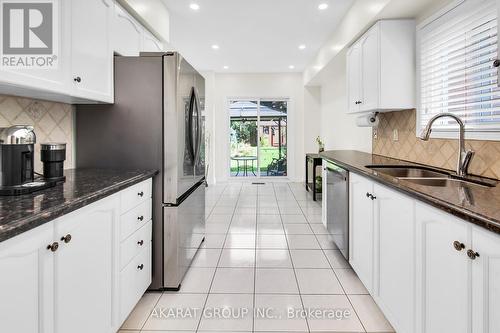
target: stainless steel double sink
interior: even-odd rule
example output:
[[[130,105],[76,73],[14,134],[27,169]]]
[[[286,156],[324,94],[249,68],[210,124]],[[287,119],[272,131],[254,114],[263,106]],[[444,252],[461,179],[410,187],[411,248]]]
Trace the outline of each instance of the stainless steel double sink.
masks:
[[[470,185],[489,187],[496,187],[496,182],[492,180],[475,177],[470,179],[461,178],[445,171],[435,169],[423,166],[386,165],[367,165],[366,167],[378,173],[383,174],[413,183],[426,186],[439,187],[445,187],[453,184]]]

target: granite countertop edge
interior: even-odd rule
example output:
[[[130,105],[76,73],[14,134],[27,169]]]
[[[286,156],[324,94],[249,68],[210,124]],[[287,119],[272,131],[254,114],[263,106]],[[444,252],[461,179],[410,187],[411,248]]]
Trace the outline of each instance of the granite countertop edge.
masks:
[[[369,169],[365,167],[359,167],[337,158],[331,156],[332,151],[326,151],[319,154],[322,158],[348,170],[367,177],[379,183],[397,191],[412,197],[420,201],[474,224],[487,229],[500,235],[500,222],[494,218],[480,214],[471,211],[455,205],[443,199],[437,198],[418,191],[414,190],[403,185],[389,180],[390,178],[394,179],[395,178],[387,175],[381,176],[374,173]],[[407,161],[399,160],[383,156],[382,157],[389,159],[408,165],[419,165],[419,164]]]
[[[110,196],[122,190],[132,186],[150,178],[158,174],[158,170],[148,170],[130,178],[116,183],[110,186],[105,187],[89,194],[78,198],[72,201],[63,203],[52,207],[43,211],[15,221],[19,225],[14,228],[7,230],[0,229],[0,243],[28,231],[45,224],[55,219],[68,214],[95,202]]]

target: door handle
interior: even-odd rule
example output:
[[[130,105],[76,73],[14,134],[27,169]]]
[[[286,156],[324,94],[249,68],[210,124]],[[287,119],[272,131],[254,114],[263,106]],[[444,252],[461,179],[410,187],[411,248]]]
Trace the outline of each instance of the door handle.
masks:
[[[453,244],[454,247],[456,251],[462,251],[465,247],[466,246],[462,243],[458,241],[454,241]]]
[[[53,242],[53,243],[48,245],[47,248],[47,250],[50,250],[51,252],[55,252],[57,251],[59,247],[59,243],[57,242]]]
[[[471,249],[470,248],[467,252],[467,256],[472,260],[474,260],[478,257],[480,256],[478,252],[476,252]]]
[[[71,234],[67,234],[66,236],[61,237],[61,239],[60,240],[65,242],[63,243],[68,243],[70,242],[72,238]]]

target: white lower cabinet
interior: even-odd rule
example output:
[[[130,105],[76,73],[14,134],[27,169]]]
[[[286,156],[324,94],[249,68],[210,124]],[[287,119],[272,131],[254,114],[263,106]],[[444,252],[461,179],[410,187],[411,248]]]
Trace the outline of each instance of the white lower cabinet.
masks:
[[[467,259],[465,246],[470,243],[470,227],[467,223],[429,206],[417,202],[416,209],[416,268],[417,274],[416,278],[417,284],[417,332],[433,333],[448,332],[469,332],[470,308],[470,264]],[[454,243],[458,244],[459,251],[455,250]]]
[[[115,245],[114,230],[118,216],[119,199],[117,195],[98,202],[90,207],[87,207],[63,217],[55,221],[56,238],[59,243],[59,249],[55,253],[55,333],[71,332],[75,333],[100,332],[110,332],[113,326],[112,309],[114,272],[113,261],[117,254]]]
[[[373,185],[372,181],[351,172],[349,183],[349,209],[350,213],[349,222],[349,262],[369,292],[373,292],[373,274],[374,254],[373,201],[369,196],[373,191]]]
[[[0,243],[0,332],[53,333],[53,312],[54,282],[52,277],[54,266],[54,254],[46,247],[53,243],[54,235],[53,227],[47,223],[34,230],[20,235]]]
[[[54,220],[34,229],[0,243],[0,332],[59,333],[112,333],[116,332],[151,283],[151,219],[144,222],[136,218],[138,225],[142,225],[125,240],[121,239],[120,227],[123,217],[121,199],[135,195],[138,186],[133,186]],[[139,209],[144,203],[151,204],[151,189],[148,189],[149,197],[144,195],[130,210],[139,213]],[[151,180],[140,183],[140,187],[146,189],[152,185]],[[126,262],[124,267],[120,265],[122,256]]]
[[[379,304],[394,327],[398,327],[398,332],[414,332],[414,322],[415,284],[414,279],[415,273],[414,220],[415,203],[413,199],[375,183],[373,188],[375,219],[375,262],[374,266],[375,284],[373,294]]]
[[[356,174],[350,173],[350,263],[392,325],[398,333],[487,333],[500,332],[500,239],[499,235],[465,221]]]
[[[472,232],[472,246],[471,251],[480,255],[471,261],[472,269],[472,332],[477,333],[489,333],[500,332],[500,236],[483,229],[477,227],[473,227]]]

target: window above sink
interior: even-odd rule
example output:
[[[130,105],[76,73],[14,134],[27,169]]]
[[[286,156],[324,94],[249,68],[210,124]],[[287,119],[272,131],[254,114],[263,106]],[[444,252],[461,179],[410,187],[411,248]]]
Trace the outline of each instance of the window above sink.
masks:
[[[495,67],[497,58],[498,40],[497,35],[498,27],[497,0],[463,0],[454,2],[417,27],[417,70],[418,86],[417,135],[430,119],[438,113],[449,112],[455,114],[465,122],[466,138],[475,139],[500,140],[500,90],[498,86],[498,68]],[[434,124],[433,137],[440,138],[456,138],[459,127],[450,119],[444,118]]]

